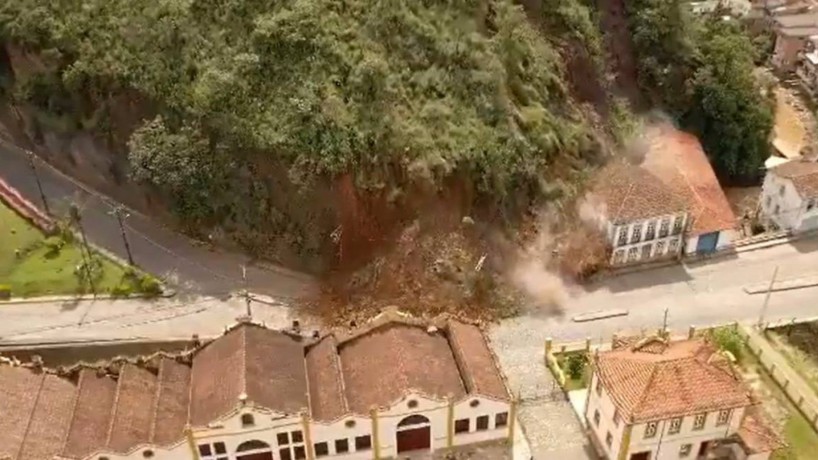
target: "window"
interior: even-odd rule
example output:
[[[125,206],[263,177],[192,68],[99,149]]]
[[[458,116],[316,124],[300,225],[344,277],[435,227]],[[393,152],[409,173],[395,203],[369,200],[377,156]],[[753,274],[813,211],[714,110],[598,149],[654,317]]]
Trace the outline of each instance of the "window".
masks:
[[[680,432],[681,427],[682,423],[682,417],[679,417],[671,419],[668,434],[676,434]]]
[[[418,401],[416,400],[409,400],[407,404],[407,407],[411,409],[414,408],[416,408],[418,405]]]
[[[664,250],[665,242],[663,241],[658,241],[656,244],[655,256],[658,257],[664,254]]]
[[[228,460],[229,458],[227,454],[226,447],[223,442],[218,442],[211,444],[203,444],[198,446],[199,454],[202,460]]]
[[[647,224],[647,227],[645,235],[645,240],[648,241],[655,239],[656,227],[655,221],[652,221]]]
[[[470,428],[470,420],[468,419],[461,419],[455,421],[455,432],[456,434],[461,433],[465,433],[469,432]]]
[[[674,235],[677,235],[682,232],[683,226],[684,217],[679,216],[675,218],[673,232]]]
[[[619,410],[615,410],[613,418],[614,425],[617,427],[619,426],[621,419],[620,415],[618,411]]]
[[[371,449],[371,439],[370,435],[365,435],[363,436],[359,436],[355,438],[355,447],[356,451],[362,451]]]
[[[610,448],[612,444],[613,438],[612,434],[609,432],[607,432],[605,441],[607,446]]]
[[[321,457],[329,455],[329,450],[327,442],[319,442],[321,443],[316,443],[314,444],[314,448],[315,456],[317,457]]]
[[[289,444],[289,434],[285,432],[281,433],[277,433],[277,442],[279,446],[285,446]]]
[[[708,414],[697,414],[694,419],[694,423],[693,428],[695,430],[699,430],[703,429],[706,421],[706,415]]]
[[[727,424],[729,420],[731,414],[731,410],[721,410],[718,414],[717,421],[716,425],[719,426]]]
[[[503,412],[495,415],[495,429],[500,428],[507,426],[508,422],[508,414],[507,412]]]
[[[670,240],[669,247],[669,251],[672,253],[676,252],[679,248],[679,238],[674,238]]]
[[[644,438],[651,438],[655,437],[657,430],[657,422],[648,422],[646,425],[645,429]]]
[[[631,238],[631,244],[640,242],[641,238],[641,234],[642,226],[641,224],[635,224],[634,227],[633,232]]]
[[[276,437],[279,447],[279,455],[281,460],[297,460],[304,459],[306,455],[303,437],[303,433],[299,430],[288,433],[286,432],[278,433]]]
[[[602,394],[602,385],[601,380],[597,377],[596,385],[595,389],[598,396],[601,396]]]
[[[476,422],[476,430],[480,431],[485,430],[487,430],[489,426],[489,417],[488,415],[485,415],[477,417]]]
[[[668,218],[663,218],[660,225],[659,236],[661,238],[667,237],[669,234],[669,230],[670,222]]]
[[[619,230],[618,243],[619,246],[626,245],[627,243],[628,235],[628,231],[629,227],[625,226]]]
[[[594,424],[597,426],[599,426],[600,420],[600,414],[598,410],[595,410],[593,418],[594,418]]]
[[[348,440],[346,439],[340,439],[335,441],[335,448],[336,454],[342,453],[346,453],[349,451],[349,447]]]
[[[652,249],[652,244],[644,244],[642,248],[642,253],[641,257],[642,259],[646,259],[650,258]]]
[[[636,261],[638,258],[638,248],[634,247],[633,247],[628,250],[628,254],[627,261],[630,262]]]
[[[292,454],[290,449],[288,448],[281,448],[279,451],[279,456],[280,460],[293,460]]]
[[[293,443],[303,443],[303,435],[301,431],[293,431],[291,434],[292,438],[291,438]]]
[[[683,458],[688,457],[690,456],[692,449],[692,444],[684,444],[680,447],[679,456],[679,457]]]
[[[616,250],[614,256],[614,263],[616,264],[620,264],[624,262],[625,251],[621,249],[620,250]]]
[[[242,414],[241,417],[241,423],[243,428],[249,427],[254,425],[254,418],[252,414]]]

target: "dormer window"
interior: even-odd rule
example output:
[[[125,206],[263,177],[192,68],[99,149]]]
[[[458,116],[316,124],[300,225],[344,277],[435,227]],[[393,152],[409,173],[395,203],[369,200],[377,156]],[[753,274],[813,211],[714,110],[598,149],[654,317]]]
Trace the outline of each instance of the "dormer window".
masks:
[[[241,415],[241,424],[243,428],[251,427],[255,425],[254,418],[255,417],[251,414],[247,413]]]

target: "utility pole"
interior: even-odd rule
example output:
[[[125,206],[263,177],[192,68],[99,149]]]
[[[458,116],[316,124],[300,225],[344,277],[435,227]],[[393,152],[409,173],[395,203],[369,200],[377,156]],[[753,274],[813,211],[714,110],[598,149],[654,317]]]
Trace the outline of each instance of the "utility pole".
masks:
[[[94,297],[96,298],[97,292],[92,273],[92,269],[93,257],[89,247],[85,232],[81,222],[81,215],[76,204],[71,204],[70,209],[70,217],[76,224],[82,237],[85,252],[83,252],[83,248],[81,246],[80,251],[83,257],[86,270],[86,274]]]
[[[118,205],[114,208],[113,213],[116,217],[119,225],[120,231],[127,254],[128,258],[128,261],[131,266],[135,266],[133,257],[130,246],[123,223],[123,220],[131,215],[125,211],[122,206]]]
[[[765,296],[764,302],[760,313],[758,322],[757,327],[761,330],[763,330],[763,324],[766,313],[769,303],[772,292],[777,276],[779,266],[775,266],[771,280]]]
[[[241,265],[242,273],[242,280],[244,288],[244,294],[246,305],[246,314],[248,318],[252,318],[251,301],[249,291],[247,287],[246,265]]]
[[[669,308],[665,308],[664,313],[663,323],[662,330],[662,335],[667,334],[668,328],[668,316]]]
[[[49,217],[51,214],[48,204],[36,166],[34,162],[34,156],[33,152],[28,151],[26,152],[29,165],[37,184],[39,193],[43,204],[44,210]]]

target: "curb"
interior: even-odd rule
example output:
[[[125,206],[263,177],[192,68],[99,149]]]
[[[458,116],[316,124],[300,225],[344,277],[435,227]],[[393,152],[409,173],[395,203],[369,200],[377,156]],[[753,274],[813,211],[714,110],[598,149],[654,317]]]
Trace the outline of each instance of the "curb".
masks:
[[[583,322],[587,322],[604,319],[615,317],[626,316],[629,314],[629,310],[608,310],[606,311],[600,311],[582,314],[572,317],[572,321],[580,323]]]
[[[769,285],[759,284],[742,288],[744,292],[750,295],[765,294],[768,292],[776,292],[794,290],[814,287],[818,286],[818,279],[809,280],[804,278],[794,278],[796,279],[777,281],[770,290]]]
[[[115,296],[108,294],[103,294],[95,296],[91,295],[69,296],[47,296],[27,298],[13,298],[10,300],[0,300],[0,307],[7,305],[32,304],[37,303],[50,303],[81,302],[107,300],[154,300],[164,298],[170,298],[176,295],[175,290],[165,289],[162,294],[150,296],[143,294],[136,294],[124,296]]]

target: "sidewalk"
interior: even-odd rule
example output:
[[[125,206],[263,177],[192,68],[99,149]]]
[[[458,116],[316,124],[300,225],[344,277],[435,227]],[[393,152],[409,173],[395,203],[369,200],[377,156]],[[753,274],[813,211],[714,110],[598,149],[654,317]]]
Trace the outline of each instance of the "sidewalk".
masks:
[[[782,355],[753,327],[744,325],[739,329],[746,337],[747,345],[768,373],[779,385],[787,396],[811,424],[813,429],[818,430],[818,397],[812,389],[795,370],[791,368],[786,358]]]

